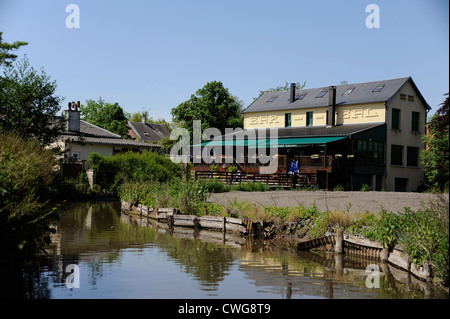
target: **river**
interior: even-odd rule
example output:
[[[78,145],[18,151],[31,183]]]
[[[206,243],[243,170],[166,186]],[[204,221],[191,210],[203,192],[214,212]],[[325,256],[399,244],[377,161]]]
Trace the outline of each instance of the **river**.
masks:
[[[69,203],[64,205],[52,239],[52,244],[40,261],[39,265],[24,270],[25,283],[17,284],[18,294],[25,298],[40,299],[127,299],[131,298],[166,299],[207,298],[312,299],[324,298],[345,299],[398,299],[449,298],[446,294],[400,270],[372,259],[339,255],[298,251],[287,243],[255,240],[228,233],[215,232],[185,228],[170,228],[164,223],[141,219],[121,213],[119,202],[104,203]]]

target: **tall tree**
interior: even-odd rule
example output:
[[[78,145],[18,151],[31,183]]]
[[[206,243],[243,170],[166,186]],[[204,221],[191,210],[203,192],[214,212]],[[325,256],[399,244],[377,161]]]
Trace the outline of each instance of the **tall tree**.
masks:
[[[436,113],[428,123],[428,131],[424,139],[426,143],[426,148],[422,152],[422,161],[427,179],[433,187],[437,187],[441,189],[448,188],[449,182],[449,107],[448,94],[447,92],[447,97]]]
[[[285,85],[275,87],[264,90],[260,90],[259,93],[260,95],[266,92],[273,92],[286,91],[290,90],[291,86],[291,84],[287,82],[286,81]],[[305,80],[303,84],[299,83],[301,82],[296,82],[296,90],[300,90],[306,87],[306,82]],[[258,98],[252,98],[255,100]]]
[[[55,94],[57,86],[43,70],[39,73],[30,65],[28,59],[25,57],[19,61],[6,67],[2,77],[0,77],[0,132],[5,132],[14,131],[22,137],[35,138],[45,145],[52,143],[57,137],[64,127],[64,119],[56,115],[60,108],[60,103],[63,99]]]
[[[0,31],[0,66],[7,66],[5,67],[11,66],[13,61],[17,58],[17,55],[11,53],[11,51],[16,50],[23,46],[27,45],[29,43],[22,41],[16,41],[13,43],[8,43],[3,41],[3,32]]]
[[[216,128],[220,130],[223,135],[225,132],[225,128],[242,128],[243,124],[242,107],[242,103],[235,97],[229,93],[228,89],[224,87],[222,82],[218,81],[213,81],[208,83],[202,88],[197,90],[195,94],[191,95],[191,98],[171,110],[174,122],[178,123],[190,132],[192,139],[193,129],[193,120],[201,120],[201,125],[202,131],[210,127]]]
[[[127,115],[122,108],[118,103],[113,103],[115,104],[105,102],[102,98],[100,98],[96,101],[90,99],[86,101],[86,105],[81,105],[80,109],[83,120],[126,138],[128,135],[127,119]]]

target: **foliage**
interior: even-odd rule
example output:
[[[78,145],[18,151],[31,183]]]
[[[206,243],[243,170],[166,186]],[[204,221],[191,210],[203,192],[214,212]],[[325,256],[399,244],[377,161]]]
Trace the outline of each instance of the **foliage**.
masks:
[[[0,32],[0,66],[2,66],[3,65],[7,67],[11,66],[13,60],[14,61],[17,57],[18,56],[12,53],[11,52],[11,51],[19,49],[21,46],[25,46],[29,43],[21,41],[16,41],[13,43],[8,43],[3,41],[3,32]]]
[[[260,182],[240,182],[242,183],[234,184],[231,189],[233,191],[241,191],[258,192],[270,191],[270,186],[264,183]]]
[[[13,66],[7,67],[4,71],[3,77],[0,77],[0,133],[4,132],[14,131],[24,137],[37,139],[42,143],[48,145],[55,140],[64,127],[64,119],[57,116],[62,98],[55,95],[57,86],[55,81],[51,81],[49,76],[42,70],[40,74],[30,65],[28,59],[25,57]]]
[[[371,186],[367,185],[368,184],[363,184],[360,190],[362,192],[368,192],[372,190]]]
[[[200,89],[187,100],[171,110],[174,121],[190,132],[191,140],[193,136],[193,120],[201,120],[201,127],[202,131],[208,128],[216,128],[220,130],[223,135],[225,132],[225,128],[242,128],[243,124],[243,117],[241,113],[242,107],[242,103],[235,97],[230,94],[228,90],[223,86],[222,82],[213,81],[207,83],[204,87]]]
[[[147,183],[154,182],[166,182],[176,177],[180,176],[181,168],[179,165],[174,163],[169,159],[156,153],[150,151],[141,153],[130,152],[118,154],[111,156],[103,156],[97,153],[91,153],[88,160],[90,167],[97,170],[96,182],[102,189],[114,191],[121,184],[126,181]]]
[[[279,86],[265,90],[260,91],[260,95],[261,94],[265,92],[271,92],[286,91],[290,90],[291,86],[291,84],[287,82],[283,86]],[[296,90],[300,90],[304,88],[306,85],[306,81],[302,84],[299,82],[296,83]]]
[[[50,230],[48,222],[53,218],[53,209],[49,204],[49,187],[57,173],[55,169],[57,162],[55,155],[52,151],[44,149],[37,140],[25,139],[14,133],[0,134],[0,240],[2,247],[12,253],[27,250],[31,250],[41,245],[49,242],[48,231]]]
[[[449,177],[449,132],[448,95],[441,107],[428,124],[428,131],[424,138],[424,142],[426,143],[426,147],[422,152],[422,162],[424,166],[424,170],[429,183],[434,187],[440,188],[442,190],[446,188],[448,189]]]
[[[345,189],[343,185],[339,184],[338,183],[335,187],[334,185],[333,191],[337,192],[338,191],[345,191]]]
[[[170,154],[170,152],[171,148],[175,145],[177,141],[175,140],[170,139],[170,137],[163,137],[162,139],[158,141],[158,144],[161,145],[161,152],[165,154]]]
[[[118,103],[114,103],[114,104],[106,102],[101,98],[96,101],[90,99],[86,101],[86,105],[81,105],[80,109],[83,119],[88,122],[95,125],[126,138],[128,137],[127,117],[126,114],[122,108]]]
[[[151,207],[174,207],[179,209],[186,214],[201,215],[205,213],[205,200],[207,191],[202,183],[191,181],[184,181],[179,178],[175,178],[169,181],[161,183],[155,182],[146,183],[134,182],[127,182],[118,187],[118,192],[121,199],[133,203],[139,203]]]

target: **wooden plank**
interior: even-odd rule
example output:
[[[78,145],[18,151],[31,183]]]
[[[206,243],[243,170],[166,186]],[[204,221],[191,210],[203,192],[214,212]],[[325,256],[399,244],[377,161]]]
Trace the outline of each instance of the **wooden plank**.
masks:
[[[409,271],[410,269],[410,263],[406,255],[402,252],[396,249],[395,249],[389,254],[388,261],[391,263],[401,268]]]
[[[358,237],[353,235],[345,234],[344,239],[345,241],[358,245],[360,245],[372,248],[383,249],[383,247],[377,242],[366,238]]]

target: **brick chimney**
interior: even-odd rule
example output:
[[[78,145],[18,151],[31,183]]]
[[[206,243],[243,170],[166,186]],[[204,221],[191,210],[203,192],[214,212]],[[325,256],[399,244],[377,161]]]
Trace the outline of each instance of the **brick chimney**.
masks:
[[[68,105],[68,110],[65,111],[66,120],[67,120],[66,126],[66,130],[72,132],[79,132],[80,130],[80,113],[79,109],[80,105],[80,101],[76,102],[69,102]]]

